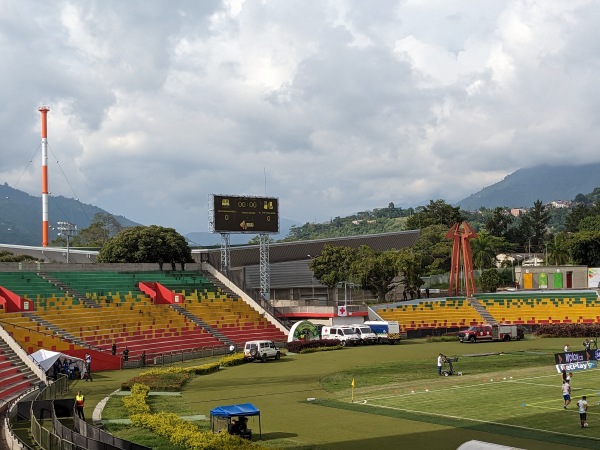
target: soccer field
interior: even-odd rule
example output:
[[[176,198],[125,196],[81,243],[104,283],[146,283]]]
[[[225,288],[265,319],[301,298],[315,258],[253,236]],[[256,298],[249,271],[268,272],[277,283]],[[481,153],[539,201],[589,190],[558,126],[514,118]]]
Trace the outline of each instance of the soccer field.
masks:
[[[391,388],[356,389],[354,397],[346,400],[357,406],[362,405],[361,411],[387,415],[399,413],[399,417],[466,428],[491,429],[502,434],[521,436],[590,448],[600,448],[600,395],[598,383],[598,370],[575,372],[572,384],[572,403],[564,410],[561,388],[562,379],[559,373],[548,373],[549,369],[538,368],[527,370],[508,370],[503,374],[443,377],[433,380],[401,383]],[[576,403],[583,395],[587,395],[589,428],[581,430],[578,409]]]

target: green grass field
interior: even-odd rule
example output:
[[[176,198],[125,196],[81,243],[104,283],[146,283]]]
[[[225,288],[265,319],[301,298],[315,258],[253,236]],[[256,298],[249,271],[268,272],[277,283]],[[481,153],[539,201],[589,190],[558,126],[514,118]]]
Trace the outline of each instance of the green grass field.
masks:
[[[455,343],[427,343],[423,340],[403,341],[400,345],[347,348],[339,351],[287,356],[279,360],[222,369],[218,373],[194,377],[186,384],[181,397],[155,396],[148,401],[154,411],[171,411],[183,416],[207,415],[214,406],[250,402],[261,410],[262,444],[271,448],[302,450],[362,449],[366,446],[382,449],[410,448],[453,449],[472,439],[534,450],[549,449],[600,448],[600,416],[598,371],[575,373],[573,383],[573,402],[566,412],[562,407],[561,378],[553,366],[553,353],[558,351],[569,341],[529,338],[522,342],[465,344]],[[137,370],[98,374],[93,383],[79,385],[88,390],[88,401],[96,402],[116,389],[120,381],[135,375]],[[150,446],[158,450],[174,448],[169,444],[126,425],[109,422],[105,427],[115,434]],[[436,358],[439,351],[460,357],[454,368],[463,376],[441,377],[437,375]],[[581,430],[574,401],[586,394],[590,407],[588,415],[589,429]],[[112,396],[103,414],[103,419],[126,418],[119,396]],[[208,420],[195,420],[201,429],[208,429]],[[258,432],[258,421],[252,418],[249,426]],[[356,381],[354,392],[351,387],[352,379]],[[574,348],[580,342],[568,342]]]

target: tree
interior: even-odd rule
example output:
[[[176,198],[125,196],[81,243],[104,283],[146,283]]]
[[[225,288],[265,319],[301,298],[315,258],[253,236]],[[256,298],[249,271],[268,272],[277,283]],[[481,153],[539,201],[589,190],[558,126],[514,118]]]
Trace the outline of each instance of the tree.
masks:
[[[423,271],[423,267],[421,258],[419,254],[414,252],[410,249],[403,248],[399,251],[397,256],[398,258],[398,270],[402,273],[403,277],[402,283],[406,291],[414,291],[418,292],[420,288],[424,283],[422,279]]]
[[[527,245],[531,245],[534,249],[539,247],[543,242],[549,219],[549,214],[546,208],[540,199],[534,202],[534,206],[527,211],[521,218],[520,230],[523,246]]]
[[[588,216],[582,219],[579,223],[579,231],[590,231],[594,232],[596,231],[600,231],[600,215],[595,215],[591,216]]]
[[[124,228],[113,215],[106,213],[96,213],[91,223],[88,227],[81,229],[73,239],[73,246],[82,247],[101,247],[112,237],[118,234]]]
[[[449,205],[443,200],[431,200],[428,205],[424,207],[412,216],[408,218],[406,225],[407,229],[422,229],[428,226],[435,225],[443,225],[448,229],[456,223],[460,223],[464,220],[464,216],[461,213],[459,207],[453,207]]]
[[[571,232],[575,232],[580,231],[580,222],[587,217],[596,215],[600,214],[600,209],[597,205],[583,204],[578,204],[570,210],[565,220],[565,230]]]
[[[496,207],[491,213],[489,217],[486,220],[484,225],[489,234],[493,236],[500,237],[505,237],[507,231],[514,220],[514,217],[510,214],[506,212],[504,208],[500,207]]]
[[[571,254],[575,264],[579,264],[594,267],[600,267],[600,231],[581,231],[570,236],[570,244]]]
[[[562,232],[555,235],[547,242],[547,259],[546,264],[563,265],[567,263],[570,258],[570,254],[569,245],[566,233]]]
[[[164,263],[171,263],[172,269],[175,270],[175,263],[180,263],[183,269],[185,263],[193,261],[190,248],[185,238],[178,233],[173,228],[169,228],[153,225],[151,226],[139,226],[125,229],[109,240],[100,250],[97,261],[101,263],[158,263],[161,271]]]
[[[362,289],[370,291],[381,302],[385,301],[386,294],[396,287],[394,281],[399,272],[399,263],[398,252],[394,250],[390,250],[382,252],[376,252],[367,246],[361,246],[356,253],[356,257],[351,266],[351,270],[352,278],[361,284]]]
[[[470,240],[473,254],[473,264],[480,269],[489,268],[495,265],[497,254],[504,248],[506,248],[507,244],[503,238],[494,236],[484,231],[478,232],[478,238]]]
[[[413,248],[414,252],[421,255],[421,264],[425,273],[430,274],[438,274],[450,271],[453,240],[444,237],[450,228],[445,225],[433,225],[422,229],[419,237]]]
[[[488,269],[483,271],[480,276],[478,281],[481,288],[483,292],[496,292],[497,288],[501,286],[501,278],[496,269]]]
[[[312,259],[309,265],[310,270],[313,272],[314,277],[327,287],[334,288],[334,300],[337,301],[337,285],[344,281],[349,281],[350,277],[350,268],[355,258],[354,250],[350,247],[342,246],[325,245],[320,255]]]
[[[29,255],[16,255],[3,249],[0,253],[0,262],[34,262],[38,260],[34,257]]]

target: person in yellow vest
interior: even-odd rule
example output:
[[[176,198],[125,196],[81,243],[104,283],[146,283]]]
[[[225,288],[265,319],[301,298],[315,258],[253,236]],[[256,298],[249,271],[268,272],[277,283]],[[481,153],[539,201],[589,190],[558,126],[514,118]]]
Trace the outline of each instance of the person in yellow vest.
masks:
[[[76,396],[75,399],[75,406],[76,412],[79,418],[80,418],[85,421],[84,410],[84,406],[85,398],[81,391],[78,391]]]

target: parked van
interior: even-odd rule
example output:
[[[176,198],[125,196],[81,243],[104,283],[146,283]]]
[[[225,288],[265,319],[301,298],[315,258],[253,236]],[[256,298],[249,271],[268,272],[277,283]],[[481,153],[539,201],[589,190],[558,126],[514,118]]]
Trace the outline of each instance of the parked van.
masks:
[[[369,326],[378,338],[378,343],[387,342],[393,344],[401,339],[399,323],[396,321],[366,321],[365,324]]]
[[[351,326],[359,337],[359,344],[372,344],[377,343],[378,337],[369,326],[364,324],[355,324]]]
[[[356,333],[352,327],[347,325],[343,325],[339,326],[324,326],[321,331],[321,339],[338,339],[342,346],[353,345],[358,345],[360,338]]]

